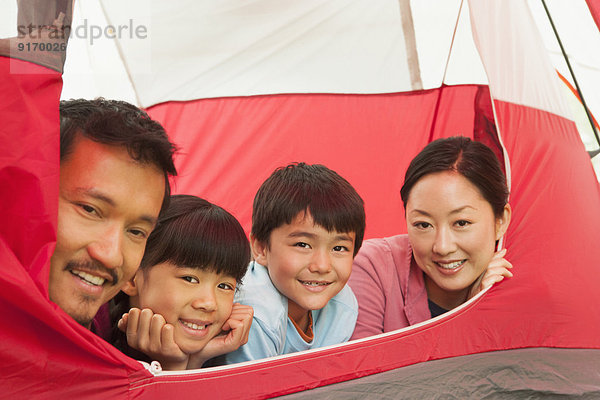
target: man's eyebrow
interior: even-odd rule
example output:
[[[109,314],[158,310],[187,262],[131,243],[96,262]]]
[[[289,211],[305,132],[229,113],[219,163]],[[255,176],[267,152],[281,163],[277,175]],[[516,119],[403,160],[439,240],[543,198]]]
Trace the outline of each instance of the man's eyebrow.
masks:
[[[140,220],[148,223],[153,226],[155,226],[157,222],[157,218],[149,215],[141,215],[139,218]]]
[[[94,188],[77,188],[75,191],[82,195],[88,196],[105,203],[112,207],[116,207],[116,204],[114,200],[100,191]],[[142,221],[146,222],[153,226],[155,226],[157,222],[158,218],[150,215],[144,214],[137,218]]]
[[[113,199],[106,195],[100,191],[94,188],[79,187],[74,190],[80,195],[88,196],[114,207],[116,204]]]

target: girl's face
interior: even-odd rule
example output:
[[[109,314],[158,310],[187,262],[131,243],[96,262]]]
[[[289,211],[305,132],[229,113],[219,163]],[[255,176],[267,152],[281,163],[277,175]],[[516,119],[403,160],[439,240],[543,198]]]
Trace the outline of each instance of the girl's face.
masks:
[[[233,277],[195,268],[178,267],[171,263],[166,262],[151,267],[145,271],[139,270],[134,279],[138,292],[137,296],[131,298],[131,305],[141,309],[148,308],[164,317],[166,322],[174,326],[174,341],[185,354],[192,354],[201,350],[210,340],[221,332],[223,324],[227,321],[231,313],[236,285],[236,281]]]
[[[489,202],[484,199],[477,187],[459,173],[447,171],[427,175],[420,179],[411,190],[406,207],[407,229],[415,261],[425,274],[425,282],[430,300],[442,307],[449,309],[453,308],[465,301],[470,287],[486,269],[495,252],[495,242],[505,233],[510,217],[510,207],[506,205],[502,218],[496,218]]]

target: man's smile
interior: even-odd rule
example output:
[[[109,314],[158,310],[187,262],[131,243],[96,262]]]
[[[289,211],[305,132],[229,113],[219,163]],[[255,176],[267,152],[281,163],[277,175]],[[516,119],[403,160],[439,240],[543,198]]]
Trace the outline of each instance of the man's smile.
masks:
[[[95,286],[99,286],[103,285],[106,280],[106,279],[96,276],[90,274],[86,272],[77,270],[70,270],[71,274],[78,276],[80,278],[88,283],[93,285]]]
[[[107,283],[113,286],[119,281],[119,279],[115,270],[107,268],[95,261],[90,261],[86,262],[69,262],[65,268],[65,269],[85,282],[95,286],[100,286]]]

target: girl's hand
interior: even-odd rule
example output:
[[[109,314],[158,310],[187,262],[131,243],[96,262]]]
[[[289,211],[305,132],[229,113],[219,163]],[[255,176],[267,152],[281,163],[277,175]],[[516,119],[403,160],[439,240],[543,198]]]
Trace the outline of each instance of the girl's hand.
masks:
[[[151,309],[142,309],[133,308],[118,321],[118,328],[122,331],[126,333],[128,345],[133,348],[144,353],[154,360],[158,360],[164,370],[185,370],[190,356],[184,354],[174,340],[174,327],[166,322],[162,315],[153,313]]]
[[[251,306],[234,303],[230,317],[224,324],[222,328],[223,332],[209,341],[203,350],[190,356],[190,360],[188,364],[188,369],[201,368],[203,363],[209,359],[237,350],[241,346],[247,343],[253,316],[253,309]]]
[[[508,278],[513,276],[512,272],[509,270],[512,269],[512,264],[504,258],[507,250],[503,249],[496,253],[490,262],[485,272],[476,280],[471,289],[468,298],[469,299],[473,297],[480,292],[496,283],[501,281],[506,277]]]

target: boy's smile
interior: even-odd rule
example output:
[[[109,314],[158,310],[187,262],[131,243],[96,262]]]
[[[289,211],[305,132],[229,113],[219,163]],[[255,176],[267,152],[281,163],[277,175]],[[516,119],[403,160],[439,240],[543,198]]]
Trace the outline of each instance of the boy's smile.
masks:
[[[288,298],[288,315],[298,323],[307,316],[308,311],[320,309],[344,287],[350,275],[353,259],[355,232],[343,233],[335,231],[329,232],[321,226],[315,224],[309,212],[300,212],[291,223],[280,226],[271,232],[269,245],[263,244],[252,238],[252,246],[256,261],[267,267],[272,282],[281,293]]]

